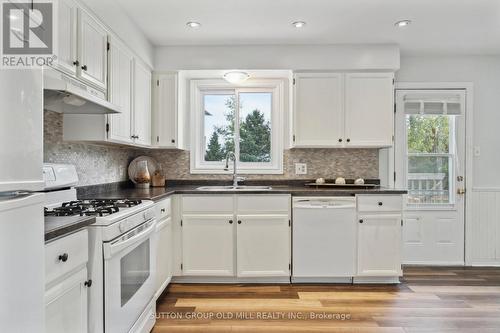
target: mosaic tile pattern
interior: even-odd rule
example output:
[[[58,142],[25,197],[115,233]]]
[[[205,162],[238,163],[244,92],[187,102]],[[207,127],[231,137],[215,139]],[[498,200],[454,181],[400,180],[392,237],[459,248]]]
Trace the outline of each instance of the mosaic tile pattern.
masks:
[[[112,145],[100,145],[84,143],[62,142],[62,115],[51,111],[44,111],[44,161],[52,163],[67,163],[76,165],[80,181],[79,185],[90,185],[128,180],[127,171],[128,164],[137,156],[146,155],[153,157],[159,162],[165,174],[168,179],[230,179],[231,175],[193,175],[189,173],[189,151],[175,150],[151,150]],[[359,177],[370,179],[378,179],[378,149],[293,149],[284,151],[284,175],[248,175],[247,179],[312,179],[320,177],[329,178],[335,178],[339,176],[352,179]],[[308,175],[295,175],[295,163],[307,163]]]

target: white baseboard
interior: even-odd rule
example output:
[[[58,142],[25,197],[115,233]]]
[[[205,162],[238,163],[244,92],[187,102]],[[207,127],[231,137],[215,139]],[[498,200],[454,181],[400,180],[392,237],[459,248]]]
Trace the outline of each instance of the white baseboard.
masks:
[[[462,261],[406,261],[402,263],[402,265],[406,265],[425,266],[463,266],[466,264]]]
[[[400,282],[399,277],[354,277],[353,280],[353,284],[399,284]]]
[[[199,276],[177,276],[172,278],[172,282],[179,283],[205,283],[209,284],[224,283],[232,284],[245,283],[254,283],[258,284],[263,283],[290,284],[290,277],[263,277],[249,278],[227,277]]]
[[[291,282],[294,283],[327,283],[332,284],[336,283],[343,284],[352,284],[352,277],[293,277],[292,275]]]

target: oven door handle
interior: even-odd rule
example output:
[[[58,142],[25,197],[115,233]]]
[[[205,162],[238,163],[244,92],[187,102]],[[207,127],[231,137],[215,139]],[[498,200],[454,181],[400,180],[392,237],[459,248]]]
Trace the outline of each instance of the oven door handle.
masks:
[[[146,239],[155,231],[156,227],[156,220],[152,220],[145,223],[150,223],[150,226],[143,230],[139,233],[127,239],[122,240],[120,239],[117,241],[105,243],[103,245],[104,259],[108,260],[112,258],[115,254],[135,243],[139,243]]]

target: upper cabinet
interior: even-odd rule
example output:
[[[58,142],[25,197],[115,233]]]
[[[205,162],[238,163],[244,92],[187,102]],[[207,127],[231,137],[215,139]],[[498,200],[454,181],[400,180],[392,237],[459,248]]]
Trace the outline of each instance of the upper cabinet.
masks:
[[[393,73],[350,73],[346,74],[334,73],[295,74],[295,92],[293,138],[294,147],[325,147],[329,148],[352,147],[387,147],[392,145],[393,131],[393,112],[394,78]]]
[[[157,147],[166,148],[180,148],[180,141],[178,135],[181,131],[180,131],[178,112],[178,77],[177,73],[165,73],[163,74],[156,74],[153,79],[154,83],[153,100],[153,112],[152,116],[153,122],[152,128],[153,134],[153,145]]]
[[[108,33],[107,29],[83,9],[73,0],[60,0],[58,6],[58,18],[59,22],[57,50],[56,51],[56,59],[54,67],[100,90],[105,92],[107,87],[107,49]]]
[[[79,10],[78,35],[78,43],[79,65],[78,71],[81,79],[87,82],[103,89],[106,89],[107,81],[107,51],[108,33],[105,28],[92,17],[82,10]]]
[[[133,88],[134,109],[133,116],[133,136],[135,140],[135,143],[142,145],[151,145],[151,71],[137,59],[134,61]]]

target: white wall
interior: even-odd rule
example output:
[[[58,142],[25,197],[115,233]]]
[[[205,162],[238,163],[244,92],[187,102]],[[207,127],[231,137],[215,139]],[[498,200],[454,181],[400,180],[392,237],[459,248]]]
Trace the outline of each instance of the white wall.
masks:
[[[365,45],[269,45],[237,46],[168,46],[155,48],[155,70],[161,71],[178,70],[225,69],[273,69],[296,70],[367,70],[371,69],[388,70],[395,70],[399,68],[399,46],[392,44],[369,44]]]
[[[484,187],[500,187],[500,178],[497,173],[500,168],[500,113],[500,56],[478,56],[446,57],[427,56],[423,57],[402,57],[400,70],[396,74],[397,82],[472,82],[474,86],[474,112],[473,145],[481,147],[481,156],[473,158],[473,183],[475,188]]]
[[[154,61],[154,48],[152,44],[137,26],[121,8],[121,7],[112,1],[92,0],[81,0],[92,12],[126,43],[144,62],[151,67],[153,67]]]

